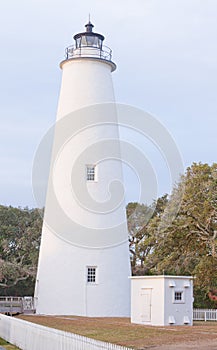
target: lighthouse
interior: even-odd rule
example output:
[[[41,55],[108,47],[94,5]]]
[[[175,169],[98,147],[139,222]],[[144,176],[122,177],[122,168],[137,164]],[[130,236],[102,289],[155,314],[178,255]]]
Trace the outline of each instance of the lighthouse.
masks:
[[[65,59],[59,64],[62,71],[62,79],[54,134],[43,225],[35,290],[36,313],[52,315],[75,315],[95,317],[122,317],[130,315],[130,266],[127,223],[126,219],[121,156],[117,115],[116,111],[112,75],[116,68],[115,64],[112,60],[112,51],[104,45],[104,36],[93,31],[93,24],[89,21],[85,27],[85,31],[74,35],[74,45],[67,47]]]

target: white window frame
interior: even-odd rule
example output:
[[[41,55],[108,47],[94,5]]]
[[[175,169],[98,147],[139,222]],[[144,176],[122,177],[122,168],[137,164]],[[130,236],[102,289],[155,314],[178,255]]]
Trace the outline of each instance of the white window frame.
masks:
[[[173,295],[173,303],[177,304],[181,304],[185,303],[185,297],[184,299],[185,294],[184,293],[184,289],[175,289]],[[176,297],[176,293],[181,293],[181,298],[180,300],[178,299],[177,301]]]
[[[86,268],[86,281],[87,285],[94,285],[98,284],[98,270],[97,266],[92,266],[88,265]],[[95,273],[94,275],[95,275],[94,281],[89,280],[88,281],[89,277],[91,277],[91,271],[89,270],[94,269]],[[90,271],[90,275],[89,273]]]
[[[89,182],[96,182],[96,165],[94,164],[87,164],[86,167],[86,181]],[[94,176],[93,177],[93,178],[90,177]],[[91,171],[92,170],[94,171]]]

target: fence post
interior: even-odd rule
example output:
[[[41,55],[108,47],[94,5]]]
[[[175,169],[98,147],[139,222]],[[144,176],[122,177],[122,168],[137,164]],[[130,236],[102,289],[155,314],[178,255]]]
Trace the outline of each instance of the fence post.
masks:
[[[206,323],[207,319],[207,313],[206,315],[207,311],[205,311],[205,319],[204,319]]]

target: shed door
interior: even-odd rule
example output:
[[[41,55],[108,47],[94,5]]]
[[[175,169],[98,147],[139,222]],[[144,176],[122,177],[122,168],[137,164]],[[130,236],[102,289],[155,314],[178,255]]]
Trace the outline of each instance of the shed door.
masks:
[[[151,320],[151,294],[152,290],[150,289],[141,289],[141,305],[140,303],[141,311],[141,321],[144,322],[150,322]]]

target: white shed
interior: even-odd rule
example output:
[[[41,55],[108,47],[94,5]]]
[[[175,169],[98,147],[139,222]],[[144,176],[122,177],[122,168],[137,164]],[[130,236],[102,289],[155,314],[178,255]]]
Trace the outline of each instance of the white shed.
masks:
[[[157,276],[135,276],[131,277],[131,322],[134,323],[148,325],[164,326],[169,325],[192,325],[193,321],[193,277],[189,276],[171,276],[159,275]]]

